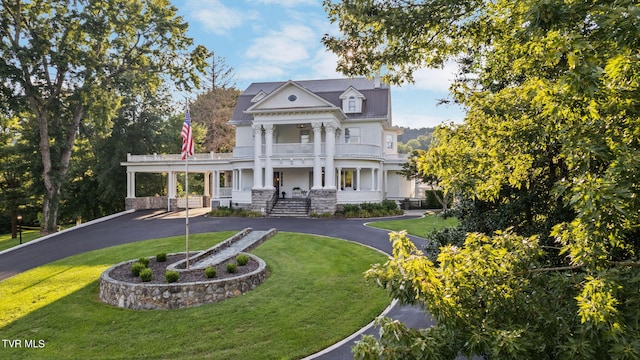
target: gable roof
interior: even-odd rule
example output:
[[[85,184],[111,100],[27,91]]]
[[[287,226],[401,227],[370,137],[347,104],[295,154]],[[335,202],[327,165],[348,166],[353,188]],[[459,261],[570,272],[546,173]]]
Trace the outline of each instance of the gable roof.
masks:
[[[351,87],[355,89],[365,97],[362,113],[345,114],[348,120],[390,118],[390,90],[389,85],[382,83],[376,88],[376,81],[372,79],[359,78],[351,79],[338,79],[316,80],[269,82],[263,82],[253,83],[239,96],[237,104],[229,124],[236,125],[250,125],[253,121],[253,115],[247,112],[251,107],[268,99],[270,95],[287,84],[294,84],[322,99],[337,108],[341,108],[342,101],[340,97],[345,91]],[[262,92],[268,94],[257,103],[250,101]]]
[[[245,113],[252,114],[263,112],[272,112],[273,110],[310,109],[334,110],[338,109],[334,105],[295,82],[290,80],[285,83],[267,95],[261,98],[254,104],[244,111]],[[299,101],[297,97],[305,97],[304,101]],[[288,101],[283,101],[283,97],[287,97]],[[259,94],[264,93],[262,90]],[[252,100],[256,99],[255,95]]]

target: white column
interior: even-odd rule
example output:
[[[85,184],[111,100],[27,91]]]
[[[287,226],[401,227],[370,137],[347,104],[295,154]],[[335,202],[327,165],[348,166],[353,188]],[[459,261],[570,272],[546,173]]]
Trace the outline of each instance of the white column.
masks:
[[[330,189],[336,189],[335,180],[334,156],[335,154],[335,126],[332,124],[325,124],[325,147],[326,151],[325,170],[325,188]]]
[[[253,172],[254,180],[253,189],[260,189],[263,187],[262,176],[262,167],[261,163],[262,147],[262,127],[259,125],[252,125],[253,132],[254,136],[254,157]]]
[[[167,198],[171,198],[172,196],[173,183],[172,172],[168,172],[167,175]]]
[[[211,182],[212,172],[206,172],[204,175],[204,194],[202,195],[209,196],[213,193],[211,187]]]
[[[322,175],[321,158],[320,160],[321,152],[321,123],[312,123],[312,126],[314,134],[314,151],[313,184],[312,189],[322,189]]]
[[[238,189],[237,184],[237,169],[233,169],[232,174],[232,191],[236,191]]]
[[[339,167],[337,169],[337,191],[342,191],[342,180],[341,175],[342,169],[343,168]]]
[[[135,172],[127,172],[127,197],[130,198],[135,198]]]
[[[274,189],[273,180],[273,172],[272,159],[271,159],[273,152],[273,133],[274,127],[272,124],[264,125],[265,133],[265,189]]]
[[[356,190],[359,191],[361,190],[360,181],[361,168],[359,166],[357,169],[357,177]]]
[[[383,179],[384,185],[383,183],[384,194],[385,195],[382,195],[386,197],[388,192],[388,170],[384,170],[383,175]]]
[[[375,189],[375,168],[372,167],[371,170],[371,190],[374,191]]]

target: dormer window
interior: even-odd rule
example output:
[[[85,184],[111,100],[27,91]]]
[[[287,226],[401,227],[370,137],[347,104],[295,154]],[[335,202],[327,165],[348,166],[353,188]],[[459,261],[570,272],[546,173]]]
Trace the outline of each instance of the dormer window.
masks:
[[[363,95],[353,87],[349,87],[345,92],[340,95],[340,99],[342,100],[342,109],[344,113],[363,113],[363,103],[365,99],[364,95]]]
[[[355,112],[356,112],[356,100],[355,96],[350,96],[348,102],[348,112],[352,113]]]

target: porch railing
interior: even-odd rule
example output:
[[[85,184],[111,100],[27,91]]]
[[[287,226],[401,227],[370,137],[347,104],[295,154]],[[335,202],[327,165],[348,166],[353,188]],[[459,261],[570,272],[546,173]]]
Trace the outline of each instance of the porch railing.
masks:
[[[382,156],[381,147],[377,145],[369,144],[336,144],[335,149],[335,156],[377,157]],[[311,143],[302,144],[292,143],[284,144],[273,144],[272,152],[273,156],[284,157],[306,156],[309,157],[314,155],[314,145]],[[254,146],[236,146],[233,151],[233,158],[252,158],[254,155]],[[321,149],[321,155],[326,155],[325,143],[323,143]],[[262,155],[266,153],[265,145],[263,145]]]

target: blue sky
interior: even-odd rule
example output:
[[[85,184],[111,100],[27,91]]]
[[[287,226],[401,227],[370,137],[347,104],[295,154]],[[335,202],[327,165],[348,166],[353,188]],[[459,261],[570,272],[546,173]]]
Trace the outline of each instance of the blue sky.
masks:
[[[234,69],[238,88],[243,90],[253,82],[338,78],[343,76],[335,71],[337,57],[325,49],[320,41],[324,34],[337,34],[337,26],[330,23],[322,6],[322,0],[171,0],[189,25],[189,34],[197,43],[205,46],[226,60],[227,65]],[[415,75],[416,83],[392,88],[393,125],[416,128],[423,127],[432,127],[444,122],[462,122],[465,113],[457,106],[436,106],[438,100],[449,96],[447,91],[454,67],[441,70],[422,69]]]

